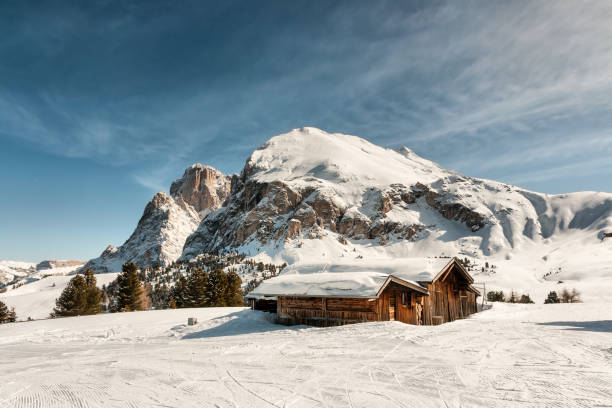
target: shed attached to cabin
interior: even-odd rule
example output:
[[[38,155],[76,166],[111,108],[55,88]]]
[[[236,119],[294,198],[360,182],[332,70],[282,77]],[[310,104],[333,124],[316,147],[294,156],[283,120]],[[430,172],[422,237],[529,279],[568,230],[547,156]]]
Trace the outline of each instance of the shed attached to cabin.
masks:
[[[360,322],[397,320],[406,323],[420,325],[438,324],[464,318],[477,311],[476,297],[480,294],[472,285],[473,279],[456,258],[410,258],[389,263],[362,265],[326,265],[323,272],[320,265],[306,265],[293,268],[279,276],[265,281],[247,296],[254,309],[271,311],[275,309],[280,322],[288,324],[307,324],[317,326],[333,326]]]

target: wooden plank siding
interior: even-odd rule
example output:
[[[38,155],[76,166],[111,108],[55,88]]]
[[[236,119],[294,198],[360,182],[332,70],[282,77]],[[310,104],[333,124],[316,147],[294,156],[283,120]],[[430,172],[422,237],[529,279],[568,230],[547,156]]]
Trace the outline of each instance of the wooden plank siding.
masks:
[[[397,320],[404,323],[415,324],[422,324],[422,319],[421,314],[423,299],[423,295],[410,290],[391,282],[383,292],[378,299],[377,303],[378,309],[378,315],[381,321]],[[394,316],[390,315],[394,312]]]
[[[277,317],[281,323],[292,324],[306,324],[316,326],[333,326],[354,323],[380,320],[378,315],[377,304],[377,299],[349,298],[295,297],[297,296],[278,296],[277,309]]]
[[[425,297],[423,318],[424,324],[428,325],[444,323],[467,317],[472,314],[477,312],[476,294],[468,290],[469,284],[451,269],[447,274],[440,279],[432,283],[426,284],[430,295]]]
[[[331,326],[362,322],[394,320],[415,325],[434,325],[465,318],[477,311],[476,292],[471,286],[472,279],[456,264],[452,264],[447,270],[443,270],[432,282],[421,282],[421,285],[426,286],[429,294],[418,292],[419,288],[405,282],[392,281],[374,298],[339,297],[289,296],[278,296],[276,312],[279,322],[287,324],[304,324],[316,326]]]

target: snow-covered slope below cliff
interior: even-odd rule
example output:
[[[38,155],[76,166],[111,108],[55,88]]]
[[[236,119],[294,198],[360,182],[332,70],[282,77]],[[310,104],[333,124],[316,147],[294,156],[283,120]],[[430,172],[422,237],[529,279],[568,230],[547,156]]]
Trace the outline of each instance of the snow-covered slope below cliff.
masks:
[[[19,284],[39,279],[43,276],[48,275],[66,275],[72,272],[82,266],[83,262],[71,260],[46,260],[38,263],[4,260],[0,260],[0,286],[7,285]]]
[[[235,181],[225,206],[204,219],[195,233],[187,239],[183,253],[184,260],[206,251],[237,250],[272,262],[305,263],[334,263],[348,257],[357,259],[417,257],[446,255],[468,257],[482,267],[488,261],[507,265],[513,280],[545,280],[557,275],[559,266],[567,274],[581,275],[585,273],[612,277],[612,239],[603,239],[606,233],[612,232],[612,193],[582,192],[557,195],[541,194],[503,183],[465,176],[422,158],[406,148],[396,150],[386,149],[354,136],[331,134],[312,128],[302,128],[272,138],[250,156],[240,176]],[[520,264],[511,260],[523,259]]]
[[[169,195],[164,192],[157,193],[147,205],[133,233],[121,247],[108,246],[100,256],[89,261],[82,269],[92,268],[95,272],[114,272],[121,271],[121,266],[128,261],[136,263],[140,267],[165,266],[176,260],[181,254],[186,238],[195,231],[203,217],[220,207],[230,191],[230,177],[209,166],[194,164],[186,169],[182,177],[172,182]]]
[[[0,300],[10,307],[14,307],[19,321],[29,319],[47,319],[52,312],[57,298],[59,298],[62,292],[66,287],[73,276],[59,275],[52,275],[40,279],[29,281],[28,283],[16,288],[8,287],[6,293],[0,293]],[[113,281],[117,277],[118,273],[96,274],[97,286],[101,287]]]

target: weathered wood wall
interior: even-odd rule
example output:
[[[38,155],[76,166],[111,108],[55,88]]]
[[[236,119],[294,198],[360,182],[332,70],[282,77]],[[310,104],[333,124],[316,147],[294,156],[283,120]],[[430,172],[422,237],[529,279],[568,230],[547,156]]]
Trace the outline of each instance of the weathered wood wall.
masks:
[[[316,326],[333,326],[354,323],[372,321],[378,321],[377,303],[376,299],[350,298],[332,298],[310,297],[279,296],[277,306],[277,316],[280,323],[295,324],[306,324]]]
[[[377,303],[379,316],[381,321],[396,320],[406,323],[418,325],[422,324],[422,315],[423,295],[410,290],[394,283],[390,283],[380,296]]]
[[[477,312],[476,294],[469,290],[469,284],[464,277],[456,272],[453,267],[436,282],[428,284],[429,297],[392,281],[380,295],[378,299],[350,298],[301,297],[295,296],[278,296],[277,307],[277,315],[280,322],[290,324],[306,324],[316,326],[331,326],[362,322],[395,320],[416,325],[434,325],[461,319]]]
[[[429,296],[424,298],[423,319],[425,325],[439,324],[465,318],[472,314],[477,312],[476,294],[468,290],[469,284],[457,276],[460,276],[451,270],[439,280],[433,283],[428,284]]]

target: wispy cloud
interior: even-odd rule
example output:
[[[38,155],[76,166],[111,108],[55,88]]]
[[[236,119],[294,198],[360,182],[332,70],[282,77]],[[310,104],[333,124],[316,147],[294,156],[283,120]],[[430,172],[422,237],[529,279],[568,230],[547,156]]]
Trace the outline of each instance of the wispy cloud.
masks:
[[[604,157],[593,160],[583,161],[559,165],[547,168],[513,174],[510,178],[511,182],[518,185],[573,177],[581,177],[594,175],[600,173],[602,168],[607,168],[610,162],[608,157]]]
[[[407,145],[422,154],[473,175],[486,177],[503,168],[510,176],[525,170],[520,165],[559,167],[559,161],[586,160],[586,156],[609,152],[612,108],[612,3],[563,1],[553,3],[533,1],[501,2],[470,1],[439,3],[422,7],[397,2],[338,3],[329,9],[311,7],[310,3],[264,9],[229,3],[212,9],[196,4],[164,10],[146,4],[108,7],[98,10],[75,9],[54,13],[29,10],[30,23],[14,24],[6,20],[4,36],[0,36],[0,58],[10,56],[23,63],[13,65],[15,81],[0,88],[0,132],[7,137],[19,138],[46,151],[69,157],[85,157],[113,165],[127,166],[135,182],[158,191],[195,160],[223,167],[223,171],[238,171],[250,151],[272,135],[306,124],[359,135],[387,146]],[[35,48],[37,59],[26,52]]]

